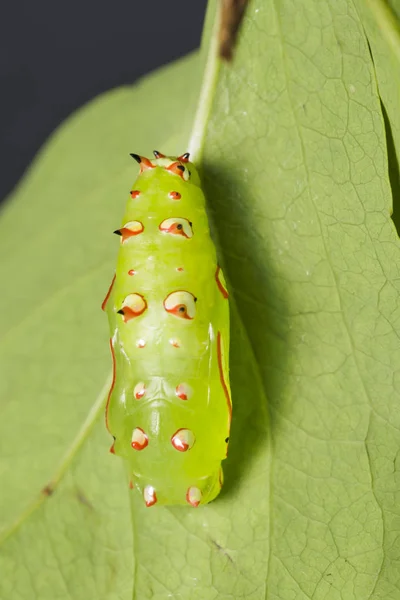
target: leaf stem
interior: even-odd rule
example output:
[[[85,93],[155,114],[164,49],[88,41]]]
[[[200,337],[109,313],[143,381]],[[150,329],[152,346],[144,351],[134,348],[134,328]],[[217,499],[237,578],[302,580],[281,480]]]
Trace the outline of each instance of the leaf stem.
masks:
[[[206,126],[211,110],[213,98],[213,92],[216,86],[217,78],[221,62],[218,53],[218,35],[220,26],[221,14],[221,4],[219,1],[217,4],[210,2],[210,10],[214,16],[214,23],[212,29],[210,38],[204,39],[203,42],[204,46],[209,45],[199,100],[189,143],[189,151],[193,161],[199,163],[202,157],[206,130]]]

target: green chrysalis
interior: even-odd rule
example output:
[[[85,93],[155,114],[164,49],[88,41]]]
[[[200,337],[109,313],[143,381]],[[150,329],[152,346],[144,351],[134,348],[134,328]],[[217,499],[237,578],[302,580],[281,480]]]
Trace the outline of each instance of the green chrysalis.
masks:
[[[106,406],[106,425],[115,440],[110,451],[128,460],[132,486],[140,491],[147,506],[158,504],[184,504],[194,506],[211,502],[218,494],[222,485],[221,462],[227,454],[232,409],[228,374],[229,334],[229,315],[228,294],[210,234],[199,176],[187,153],[177,158],[170,158],[156,151],[153,161],[134,154],[130,155],[140,164],[140,172],[128,199],[122,225],[115,233],[120,236],[120,247],[115,275],[102,306],[108,315],[111,335],[110,343],[113,362],[113,379]]]

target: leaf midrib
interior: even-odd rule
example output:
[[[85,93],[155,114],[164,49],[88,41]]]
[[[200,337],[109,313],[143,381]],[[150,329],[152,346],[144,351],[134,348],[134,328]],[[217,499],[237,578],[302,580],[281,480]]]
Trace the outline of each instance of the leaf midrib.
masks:
[[[103,411],[112,379],[111,371],[103,386],[95,400],[86,418],[78,432],[65,453],[48,484],[42,490],[41,494],[28,504],[27,508],[21,512],[10,526],[5,528],[0,534],[0,545],[4,543],[44,502],[46,499],[51,498],[49,494],[44,492],[45,488],[50,488],[51,494],[56,491],[57,487],[64,476],[79,450],[83,445],[91,431],[97,419]]]

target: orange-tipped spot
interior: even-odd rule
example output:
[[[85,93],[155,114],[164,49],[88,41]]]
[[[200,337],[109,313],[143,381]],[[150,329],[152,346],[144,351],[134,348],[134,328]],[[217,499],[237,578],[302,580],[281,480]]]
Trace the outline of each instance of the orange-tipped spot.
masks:
[[[200,489],[194,486],[188,488],[186,495],[186,499],[189,504],[194,507],[198,507],[198,504],[199,506],[201,500],[202,494]]]
[[[157,502],[157,497],[156,492],[153,486],[149,485],[146,485],[143,491],[143,494],[146,506],[149,507],[153,505]]]
[[[140,382],[135,386],[134,391],[134,395],[135,399],[139,400],[145,396],[146,391],[146,387],[144,383],[145,382]]]
[[[122,315],[125,323],[129,322],[130,320],[139,316],[144,313],[147,308],[147,303],[145,299],[142,295],[137,293],[133,293],[128,295],[124,300],[121,309],[116,312]]]
[[[163,220],[159,226],[161,232],[183,237],[189,239],[193,237],[192,223],[184,218],[174,217]]]
[[[188,429],[182,428],[175,432],[171,439],[171,442],[174,448],[180,452],[185,452],[192,448],[195,442],[195,437],[192,431]]]
[[[166,297],[164,301],[164,307],[167,312],[179,318],[187,320],[192,320],[196,313],[196,304],[197,298],[189,292],[180,289],[179,291],[173,292]]]
[[[177,397],[181,399],[182,400],[187,400],[191,397],[192,393],[192,391],[189,385],[185,383],[180,383],[176,388],[175,392]]]
[[[139,198],[139,196],[141,192],[138,190],[132,190],[131,189],[130,194],[132,198],[132,199],[136,199],[138,196]]]
[[[140,234],[144,231],[144,225],[139,221],[132,221],[127,223],[120,229],[114,231],[115,234],[121,236],[121,243],[124,243],[131,238]]]
[[[177,200],[181,199],[181,194],[179,192],[175,191],[171,191],[168,195],[170,199]]]
[[[147,447],[148,443],[149,443],[147,434],[140,427],[136,427],[133,431],[132,433],[131,446],[134,450],[140,451]]]

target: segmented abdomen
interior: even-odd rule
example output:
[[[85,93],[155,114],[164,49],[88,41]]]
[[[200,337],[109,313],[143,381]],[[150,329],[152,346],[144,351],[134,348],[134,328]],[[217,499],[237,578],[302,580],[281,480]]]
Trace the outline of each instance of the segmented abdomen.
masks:
[[[227,294],[209,233],[204,198],[200,188],[176,176],[161,166],[148,169],[136,181],[118,234],[121,244],[117,263],[116,276],[106,306],[109,317],[115,366],[115,378],[107,406],[107,425],[115,440],[112,450],[129,461],[134,485],[139,488],[147,504],[163,503],[167,504],[188,503],[193,506],[210,501],[217,495],[222,484],[220,462],[226,455],[231,413],[227,361],[229,334]]]

